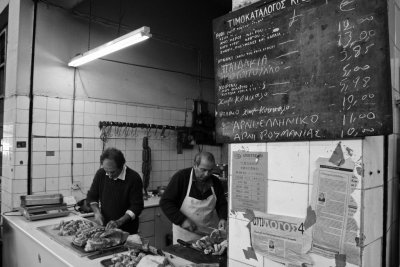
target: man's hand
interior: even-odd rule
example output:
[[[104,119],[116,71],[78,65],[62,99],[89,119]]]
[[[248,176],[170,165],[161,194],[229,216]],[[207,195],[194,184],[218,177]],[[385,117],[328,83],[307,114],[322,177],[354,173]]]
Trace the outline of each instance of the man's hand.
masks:
[[[121,227],[123,225],[132,219],[129,214],[124,214],[122,217],[117,220],[112,220],[107,223],[106,228],[107,229],[113,229]]]
[[[224,219],[220,219],[220,220],[218,224],[218,229],[226,229],[226,220]]]
[[[118,221],[116,221],[112,220],[108,222],[106,226],[106,230],[110,229],[114,229],[119,227]]]
[[[195,231],[197,228],[196,224],[189,219],[187,218],[181,225],[181,227],[191,232]]]

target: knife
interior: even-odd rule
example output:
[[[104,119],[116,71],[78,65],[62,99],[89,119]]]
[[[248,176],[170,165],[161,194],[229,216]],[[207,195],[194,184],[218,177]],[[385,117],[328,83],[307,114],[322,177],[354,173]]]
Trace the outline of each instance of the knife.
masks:
[[[185,247],[187,247],[193,249],[197,251],[201,252],[203,251],[199,248],[192,246],[194,245],[190,243],[182,240],[181,239],[177,239],[177,242],[181,245]]]

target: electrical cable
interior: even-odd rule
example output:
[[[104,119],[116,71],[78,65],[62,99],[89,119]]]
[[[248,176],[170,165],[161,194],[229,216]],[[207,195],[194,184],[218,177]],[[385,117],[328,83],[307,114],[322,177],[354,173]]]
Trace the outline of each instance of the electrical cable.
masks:
[[[32,49],[31,60],[30,73],[29,96],[29,101],[28,136],[28,149],[27,172],[27,193],[28,195],[32,194],[32,165],[33,145],[32,147],[33,140],[32,136],[33,128],[33,108],[34,86],[34,79],[35,57],[36,32],[37,24],[38,1],[35,0],[34,3],[33,19],[32,40]]]
[[[92,14],[92,0],[90,0],[89,3],[89,18],[88,33],[89,31],[88,36],[88,51],[90,50],[91,36],[91,30]]]
[[[119,8],[119,19],[118,23],[117,36],[121,35],[120,34],[121,25],[123,17],[125,16],[126,10],[125,8],[123,14],[122,11],[122,1],[124,0],[120,0],[119,5],[120,3]]]
[[[74,68],[73,79],[73,89],[72,108],[71,128],[71,184],[75,183],[74,182],[74,171],[73,167],[74,163],[74,132],[75,126],[74,128],[75,122],[75,111],[76,91],[76,78],[77,68]]]
[[[118,23],[115,22],[103,17],[92,15],[87,14],[74,10],[72,10],[72,14],[77,17],[85,19],[91,19],[92,21],[105,26],[111,27],[118,28]],[[165,42],[170,44],[191,50],[196,50],[197,48],[195,45],[186,43],[182,41],[176,40],[160,34],[156,34],[152,32],[152,39]],[[60,5],[50,2],[46,0],[37,0],[49,6],[52,6],[63,10],[71,13],[71,9],[66,8]],[[121,22],[120,28],[123,29],[128,32],[134,30],[134,28],[128,25],[123,25]]]
[[[203,79],[214,80],[214,78],[210,77],[201,76],[194,74],[173,70],[166,69],[157,67],[148,66],[139,64],[124,62],[116,60],[107,59],[103,58],[98,58],[101,60],[116,63],[132,66],[140,67],[145,68],[158,70],[167,72],[176,73],[189,76],[195,78],[199,79]]]
[[[197,51],[197,57],[198,65],[197,63],[198,71],[198,78],[197,80],[199,92],[199,98],[202,99],[203,99],[203,91],[201,85],[201,83],[202,79],[201,80],[202,74],[202,68],[201,55],[201,51],[199,48]]]

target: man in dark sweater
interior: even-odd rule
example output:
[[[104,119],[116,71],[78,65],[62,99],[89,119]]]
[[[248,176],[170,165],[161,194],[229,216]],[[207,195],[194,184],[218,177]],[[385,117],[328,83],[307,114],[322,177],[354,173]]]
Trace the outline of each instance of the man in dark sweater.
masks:
[[[160,201],[160,206],[165,214],[173,224],[173,238],[175,244],[177,239],[182,239],[185,241],[193,240],[201,237],[193,232],[200,226],[216,228],[225,228],[227,219],[228,207],[223,188],[219,178],[211,174],[215,166],[215,160],[213,154],[206,152],[201,152],[195,156],[193,167],[178,171],[171,179]]]
[[[125,159],[123,154],[120,150],[113,148],[107,148],[101,155],[100,160],[102,167],[96,173],[89,191],[87,195],[87,200],[94,212],[95,220],[101,225],[106,225],[106,229],[113,228],[119,228],[132,234],[136,234],[138,229],[138,219],[144,207],[142,190],[143,188],[141,178],[139,174],[125,165]]]

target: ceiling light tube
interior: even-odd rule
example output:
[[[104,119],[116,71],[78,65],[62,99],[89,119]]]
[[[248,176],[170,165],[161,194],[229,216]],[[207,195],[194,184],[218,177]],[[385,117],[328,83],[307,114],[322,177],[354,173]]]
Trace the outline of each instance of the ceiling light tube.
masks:
[[[147,39],[151,36],[149,27],[144,26],[140,28],[118,38],[88,51],[71,59],[67,66],[76,67],[82,65],[91,61],[109,54],[127,47]]]

